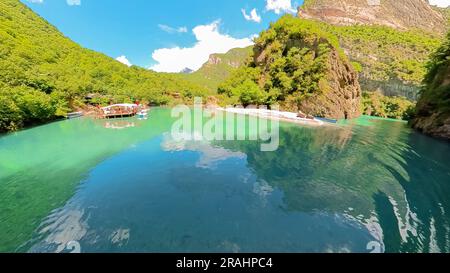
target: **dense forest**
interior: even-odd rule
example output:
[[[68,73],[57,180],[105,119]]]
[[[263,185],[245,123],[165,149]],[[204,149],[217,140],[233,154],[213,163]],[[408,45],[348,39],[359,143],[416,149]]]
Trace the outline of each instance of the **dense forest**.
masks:
[[[112,102],[122,103],[138,100],[152,104],[168,104],[176,98],[190,100],[194,95],[201,96],[206,94],[207,90],[176,75],[157,73],[138,67],[128,67],[102,54],[81,47],[62,35],[58,30],[17,0],[1,0],[0,6],[0,131],[16,130],[24,126],[48,121],[65,116],[67,112],[83,107],[85,95],[93,95],[95,103],[104,104]]]
[[[385,96],[379,92],[363,92],[362,109],[362,113],[366,115],[380,117],[385,118],[389,118],[403,120],[408,120],[414,115],[415,107],[415,103],[403,97],[396,96],[392,97]]]
[[[425,66],[430,54],[439,46],[441,39],[438,35],[434,35],[418,30],[401,31],[391,28],[383,26],[368,26],[364,25],[346,26],[334,26],[322,23],[321,27],[333,33],[339,37],[341,46],[345,49],[351,60],[358,63],[361,78],[365,80],[380,81],[384,82],[392,80],[397,80],[403,83],[419,87],[427,71]]]

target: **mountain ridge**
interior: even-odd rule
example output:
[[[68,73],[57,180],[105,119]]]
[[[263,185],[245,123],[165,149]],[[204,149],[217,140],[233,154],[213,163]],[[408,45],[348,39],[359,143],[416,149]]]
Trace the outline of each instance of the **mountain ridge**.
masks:
[[[369,25],[381,25],[390,27],[401,30],[406,30],[415,28],[430,32],[437,32],[444,34],[448,27],[448,20],[443,12],[446,9],[439,9],[430,5],[427,0],[305,0],[303,6],[299,7],[298,12],[298,17],[309,19],[317,19],[335,25],[354,25],[358,24]]]
[[[101,105],[112,103],[132,102],[138,100],[144,103],[160,105],[175,101],[174,94],[180,94],[182,100],[190,101],[193,95],[203,96],[207,93],[206,89],[186,80],[179,76],[165,73],[158,73],[134,66],[129,67],[106,55],[84,48],[67,37],[47,21],[35,13],[24,4],[17,0],[1,0],[0,5],[0,132],[16,130],[28,125],[39,124],[63,117],[70,111],[77,110],[85,106],[84,98],[89,94],[95,94],[95,103]]]
[[[224,80],[231,75],[231,73],[244,63],[244,62],[251,54],[253,46],[251,46],[244,48],[234,48],[223,54],[215,53],[210,55],[208,61],[204,63],[200,69],[191,73],[188,75],[183,75],[185,79],[189,80],[210,90],[210,92],[215,92],[220,83]]]

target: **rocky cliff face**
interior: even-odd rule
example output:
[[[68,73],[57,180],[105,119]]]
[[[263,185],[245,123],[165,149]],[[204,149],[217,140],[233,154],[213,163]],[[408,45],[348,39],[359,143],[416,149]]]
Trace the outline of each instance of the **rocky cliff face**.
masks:
[[[328,57],[328,60],[326,76],[326,87],[324,87],[325,91],[318,93],[302,101],[299,107],[303,112],[312,114],[316,116],[321,116],[336,119],[350,119],[359,117],[361,114],[360,106],[362,94],[358,79],[358,75],[348,61],[341,58],[336,49],[333,49]]]
[[[299,8],[298,14],[300,18],[314,19],[318,19],[331,24],[340,25],[352,25],[359,24],[388,26],[397,29],[403,30],[416,28],[431,32],[436,32],[445,33],[447,21],[443,13],[431,6],[427,0],[305,0],[303,7]]]
[[[360,106],[362,94],[357,73],[339,45],[335,36],[330,33],[325,33],[315,23],[285,16],[274,25],[266,32],[262,34],[256,42],[254,52],[254,65],[262,71],[259,81],[259,85],[264,87],[269,94],[282,89],[280,105],[284,109],[293,111],[300,110],[311,115],[336,119],[349,119],[361,116]]]
[[[358,70],[361,86],[364,91],[378,91],[388,96],[404,96],[411,100],[416,100],[421,86],[421,82],[426,72],[424,65],[428,59],[429,55],[437,48],[447,28],[449,10],[430,6],[427,0],[305,0],[304,5],[299,8],[298,16],[323,22],[323,27],[334,33],[339,39],[340,45],[352,62],[358,63],[362,68]]]
[[[429,71],[424,82],[425,85],[422,91],[422,94],[418,102],[415,117],[411,122],[412,127],[426,134],[433,136],[450,140],[450,33],[445,42],[432,57],[429,67]]]

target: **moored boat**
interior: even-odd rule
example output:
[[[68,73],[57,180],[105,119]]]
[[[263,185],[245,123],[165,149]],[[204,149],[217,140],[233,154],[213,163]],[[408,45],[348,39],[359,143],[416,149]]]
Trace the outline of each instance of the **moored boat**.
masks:
[[[336,124],[338,121],[339,120],[325,118],[319,117],[315,117],[315,119],[323,121],[323,122]]]
[[[147,118],[148,114],[148,110],[146,109],[142,109],[144,110],[140,110],[136,115],[139,119],[143,119]]]
[[[67,119],[71,119],[78,118],[83,116],[83,112],[75,112],[71,113],[68,113],[67,115]]]

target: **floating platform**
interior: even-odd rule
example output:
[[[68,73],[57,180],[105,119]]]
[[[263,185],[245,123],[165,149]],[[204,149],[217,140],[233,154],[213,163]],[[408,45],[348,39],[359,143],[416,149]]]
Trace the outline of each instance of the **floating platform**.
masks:
[[[140,107],[136,104],[114,104],[116,105],[111,105],[107,107],[101,108],[102,112],[100,116],[100,118],[108,119],[121,118],[130,117],[135,116],[138,112]]]

